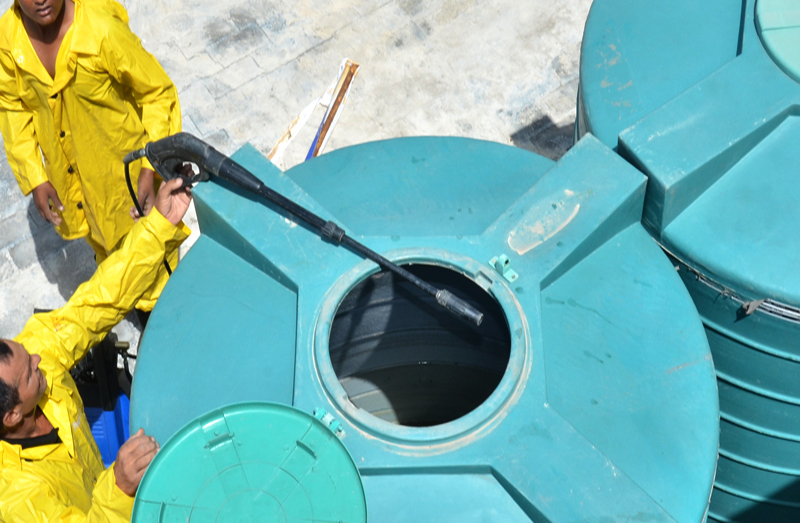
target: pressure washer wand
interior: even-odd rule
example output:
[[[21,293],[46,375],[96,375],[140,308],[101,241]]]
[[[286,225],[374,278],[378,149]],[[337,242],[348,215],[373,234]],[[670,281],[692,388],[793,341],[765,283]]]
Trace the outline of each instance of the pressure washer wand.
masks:
[[[188,133],[179,133],[146,145],[145,149],[129,153],[124,160],[128,162],[146,156],[155,169],[165,181],[180,175],[178,169],[186,162],[194,163],[200,169],[200,173],[191,179],[191,182],[208,180],[209,174],[226,180],[250,192],[258,194],[319,230],[322,236],[338,244],[344,244],[384,268],[395,273],[435,297],[437,302],[451,312],[480,326],[483,319],[483,314],[463,300],[444,289],[438,289],[390,261],[347,235],[344,230],[331,221],[327,221],[268,187],[260,180],[240,165],[201,140]]]

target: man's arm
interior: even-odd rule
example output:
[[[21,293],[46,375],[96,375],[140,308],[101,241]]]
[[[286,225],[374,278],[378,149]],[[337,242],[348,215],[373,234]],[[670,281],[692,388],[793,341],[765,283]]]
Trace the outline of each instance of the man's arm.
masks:
[[[80,470],[51,469],[51,478],[64,483],[54,488],[62,488],[62,492],[53,492],[53,481],[44,481],[33,471],[11,468],[4,471],[0,480],[0,521],[8,523],[115,523],[130,522],[135,494],[144,473],[160,447],[152,437],[146,435],[140,428],[120,449],[114,464],[101,473],[91,493],[73,492],[69,489],[84,488]],[[92,499],[87,512],[75,505],[71,495]],[[60,477],[62,473],[73,477]]]
[[[90,280],[81,285],[64,307],[51,312],[33,315],[15,341],[29,347],[42,346],[66,368],[71,368],[85,353],[91,347],[103,339],[110,329],[120,321],[134,306],[140,297],[151,285],[157,276],[167,250],[174,248],[191,232],[180,221],[187,210],[191,196],[190,189],[181,188],[181,180],[177,178],[162,185],[156,200],[156,211],[138,222],[125,239],[122,246],[100,265]],[[34,338],[37,343],[27,343]]]
[[[16,80],[16,71],[10,56],[5,53],[0,53],[0,132],[2,132],[7,158],[21,190],[26,195],[33,191],[35,205],[45,220],[56,225],[60,225],[61,217],[48,205],[51,200],[55,209],[64,210],[54,186],[48,181],[34,129],[33,120],[34,115],[22,101],[18,94]]]
[[[140,40],[130,29],[125,20],[115,18],[109,24],[108,36],[102,42],[101,55],[110,76],[115,80],[128,88],[136,103],[141,109],[141,120],[150,141],[155,141],[181,131],[181,111],[176,87],[155,57],[143,48]],[[143,166],[150,168],[150,163],[143,159]]]
[[[0,521],[7,523],[115,523],[130,522],[135,494],[146,470],[159,449],[158,443],[140,428],[119,450],[115,463],[100,474],[91,491],[87,491],[85,470],[76,463],[69,467],[53,466],[46,457],[37,465],[20,464],[7,466],[0,468]]]
[[[108,38],[102,43],[102,54],[110,76],[129,89],[136,103],[141,109],[141,120],[150,141],[155,141],[181,131],[181,111],[176,87],[154,56],[144,49],[139,38],[132,32],[124,19],[115,18],[110,27]],[[155,196],[154,171],[145,157],[142,161],[142,167],[138,182],[137,193],[144,215],[149,214]],[[131,208],[131,216],[138,220],[139,216],[135,208]]]

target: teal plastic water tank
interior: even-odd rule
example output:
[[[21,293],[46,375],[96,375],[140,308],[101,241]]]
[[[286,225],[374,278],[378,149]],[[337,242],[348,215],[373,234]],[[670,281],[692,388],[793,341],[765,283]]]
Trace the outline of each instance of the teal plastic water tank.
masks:
[[[719,465],[709,515],[716,521],[773,522],[800,520],[800,347],[799,207],[796,196],[800,190],[799,159],[800,45],[797,2],[784,0],[638,2],[634,0],[595,0],[587,21],[582,47],[577,136],[590,131],[649,177],[642,222],[672,257],[704,320],[718,376],[721,412],[721,441]]]
[[[673,266],[640,224],[646,178],[593,137],[584,138],[558,163],[509,146],[460,138],[409,138],[370,143],[338,150],[282,172],[248,145],[232,157],[276,191],[342,226],[348,234],[419,276],[468,300],[486,315],[480,328],[454,317],[423,294],[346,249],[332,245],[286,215],[214,181],[194,189],[202,235],[175,271],[152,315],[142,341],[132,392],[131,423],[164,441],[193,419],[212,409],[241,401],[273,401],[310,413],[322,407],[342,425],[344,443],[362,476],[369,519],[378,522],[441,521],[630,522],[701,522],[705,516],[715,470],[718,444],[718,402],[714,371],[702,324]]]

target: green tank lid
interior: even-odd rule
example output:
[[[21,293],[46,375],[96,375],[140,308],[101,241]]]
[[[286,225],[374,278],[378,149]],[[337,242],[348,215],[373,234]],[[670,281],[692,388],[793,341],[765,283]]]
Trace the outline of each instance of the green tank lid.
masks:
[[[759,35],[766,49],[774,61],[789,75],[795,80],[800,81],[800,7],[796,0],[759,0],[756,4],[756,21]]]
[[[132,523],[193,523],[206,522],[229,523],[270,522],[332,522],[353,523],[366,521],[366,499],[360,476],[352,458],[338,437],[341,433],[338,422],[322,410],[312,416],[292,407],[274,403],[250,402],[221,407],[197,418],[182,428],[161,448],[145,474],[136,497]]]

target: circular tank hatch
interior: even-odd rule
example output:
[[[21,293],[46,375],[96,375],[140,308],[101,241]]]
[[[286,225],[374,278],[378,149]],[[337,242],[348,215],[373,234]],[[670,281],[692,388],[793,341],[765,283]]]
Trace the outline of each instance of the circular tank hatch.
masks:
[[[263,402],[247,402],[217,408],[191,421],[169,439],[150,464],[136,495],[132,517],[134,523],[194,523],[205,522],[230,523],[283,522],[287,521],[361,523],[367,521],[365,493],[359,472],[351,456],[341,441],[327,425],[312,415],[286,405]]]
[[[378,272],[357,283],[342,299],[331,324],[329,342],[330,360],[334,371],[350,402],[358,408],[381,420],[407,427],[427,427],[444,424],[465,416],[484,403],[499,385],[509,364],[511,345],[508,323],[500,304],[488,293],[473,281],[455,270],[430,264],[409,264],[402,267],[438,288],[444,288],[471,303],[484,313],[484,320],[480,328],[451,314],[436,303],[435,298],[390,272]]]

